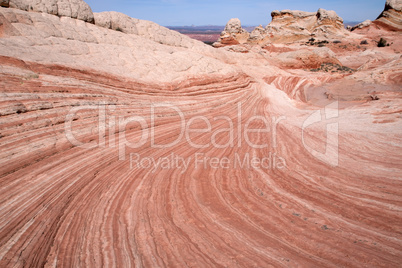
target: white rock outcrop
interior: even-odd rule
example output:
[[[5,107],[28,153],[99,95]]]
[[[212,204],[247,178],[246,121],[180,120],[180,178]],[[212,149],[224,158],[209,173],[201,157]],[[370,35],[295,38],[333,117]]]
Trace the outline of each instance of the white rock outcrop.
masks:
[[[234,72],[234,68],[213,57],[222,53],[200,42],[181,35],[156,24],[138,20],[138,34],[126,34],[119,31],[115,31],[67,17],[58,17],[44,13],[28,12],[11,8],[0,8],[0,24],[2,28],[0,43],[0,56],[14,57],[23,60],[34,61],[45,64],[56,64],[74,68],[93,69],[110,74],[124,76],[142,81],[161,82],[169,82],[186,76],[205,75],[212,73],[221,74],[226,74]],[[188,45],[190,49],[185,49],[183,45]],[[171,45],[162,45],[162,41]],[[176,35],[182,37],[177,39]]]
[[[226,25],[224,30],[221,34],[219,40],[213,45],[217,47],[218,47],[226,45],[230,45],[243,44],[247,42],[250,36],[250,35],[247,31],[243,29],[241,25],[241,21],[237,18],[231,18]]]
[[[10,0],[1,2],[9,2],[9,7],[19,9],[26,11],[30,11],[42,13],[46,13],[63,17],[69,17],[91,23],[94,23],[94,16],[92,11],[90,7],[87,3],[82,0],[31,0],[33,1],[25,0]]]
[[[262,25],[260,25],[254,29],[250,34],[248,42],[249,41],[251,43],[259,43],[265,39],[266,38],[264,26],[263,28]]]
[[[397,11],[402,11],[402,1],[400,0],[387,0],[386,3],[386,9],[393,9]]]
[[[225,31],[228,33],[240,33],[244,31],[244,30],[242,29],[241,22],[238,18],[233,18],[231,19],[230,19],[228,23],[227,23],[225,27]]]
[[[270,35],[273,42],[290,42],[310,37],[311,36],[322,36],[326,38],[338,35],[345,35],[346,31],[344,28],[343,19],[337,15],[335,11],[329,11],[320,8],[317,12],[309,12],[285,10],[281,11],[274,11],[271,13],[272,21],[266,28],[266,35]]]
[[[102,27],[109,29],[116,30],[126,33],[131,34],[138,34],[138,31],[136,25],[138,21],[138,20],[132,18],[122,13],[111,11],[113,12],[108,12],[94,13],[95,20],[95,24]]]
[[[336,12],[331,10],[327,10],[320,8],[317,12],[316,17],[317,15],[317,25],[321,26],[322,25],[329,25],[334,27],[338,29],[344,28],[343,21],[343,19],[342,18],[338,16]]]
[[[356,29],[361,29],[369,26],[373,23],[372,22],[371,20],[365,20],[365,21],[358,24],[350,28],[352,29],[349,30],[354,31]]]
[[[128,34],[133,34],[141,36],[154,41],[158,43],[172,46],[181,47],[191,48],[200,46],[204,46],[202,43],[191,38],[183,35],[178,32],[174,31],[150,21],[132,18],[122,13],[116,12],[103,12],[99,13],[94,13],[96,25],[105,28],[115,30]]]

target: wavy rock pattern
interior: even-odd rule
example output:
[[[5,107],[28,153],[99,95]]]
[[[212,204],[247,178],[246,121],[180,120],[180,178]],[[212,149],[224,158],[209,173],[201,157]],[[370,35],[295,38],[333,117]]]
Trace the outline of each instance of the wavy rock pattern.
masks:
[[[373,129],[369,136],[344,124],[341,134],[341,164],[339,168],[332,169],[308,155],[299,140],[300,129],[296,122],[303,115],[297,110],[287,112],[287,123],[278,128],[278,153],[286,158],[287,169],[208,169],[191,167],[187,170],[130,168],[129,153],[138,153],[145,157],[165,157],[173,153],[185,158],[201,153],[211,157],[229,157],[251,153],[259,158],[269,155],[270,150],[252,150],[246,145],[225,149],[194,149],[184,140],[168,150],[151,149],[149,144],[126,152],[127,161],[118,161],[119,151],[108,143],[112,134],[118,136],[117,128],[107,128],[105,148],[82,149],[71,145],[64,135],[65,116],[72,107],[91,106],[101,103],[115,107],[110,114],[122,116],[142,115],[150,126],[148,104],[162,100],[177,105],[187,118],[201,114],[211,119],[213,129],[222,127],[222,122],[214,122],[211,117],[224,115],[235,119],[237,103],[242,103],[242,125],[252,116],[261,115],[269,118],[281,108],[271,103],[280,101],[281,95],[263,96],[264,89],[247,77],[240,76],[205,79],[186,86],[175,85],[175,91],[143,85],[95,72],[90,73],[54,66],[45,66],[2,58],[2,66],[26,75],[20,77],[2,72],[1,188],[1,266],[109,266],[113,265],[160,266],[287,266],[291,265],[342,266],[360,266],[362,262],[372,266],[396,266],[401,258],[401,220],[400,179],[400,151],[396,146],[402,141],[393,127],[380,128],[370,125]],[[100,143],[95,127],[100,117],[97,111],[88,110],[78,115],[74,124],[76,139],[89,144]],[[178,116],[160,111],[161,119],[157,120],[156,137],[159,142],[174,140],[178,134]],[[141,131],[134,126],[126,131],[127,139],[136,141]],[[191,138],[198,144],[208,143],[209,136],[197,134]],[[270,144],[268,135],[256,135],[255,143]],[[365,119],[345,118],[345,122],[366,123]],[[223,137],[218,142],[223,145],[227,139]]]
[[[329,75],[317,75],[309,80],[300,78],[308,71],[288,72],[272,66],[269,58],[259,53],[247,55],[217,50],[195,43],[191,49],[162,45],[140,36],[128,35],[70,19],[4,8],[0,13],[2,38],[0,46],[0,267],[273,267],[398,267],[402,258],[402,184],[401,115],[402,99],[398,91],[383,92],[379,99],[339,110],[338,122],[339,132],[339,166],[332,167],[312,155],[308,149],[322,150],[327,138],[326,125],[322,122],[311,126],[305,133],[305,145],[302,141],[303,122],[319,109],[302,101],[301,93],[292,91],[288,83],[298,84],[297,88],[329,81]],[[190,160],[188,165],[153,168],[148,160],[142,164],[148,167],[135,165],[137,156],[154,160],[179,157]],[[203,158],[226,157],[235,164],[238,156],[242,161],[248,154],[256,159],[253,166],[241,163],[234,166],[215,168],[218,163]],[[164,149],[153,147],[149,138],[139,148],[119,147],[123,140],[131,147],[154,129],[155,143],[159,145],[178,141],[175,145]],[[387,79],[398,86],[400,59],[395,58],[387,68]],[[213,133],[192,132],[180,139],[183,119],[193,129],[208,129],[207,120]],[[370,67],[364,75],[370,74],[373,80],[382,78],[379,70]],[[233,146],[225,146],[231,136],[224,130],[231,127],[231,121],[235,130],[232,134]],[[240,127],[267,131],[246,134],[238,131]],[[73,144],[69,133],[87,148]],[[123,123],[134,116],[142,123]],[[249,142],[269,147],[257,149],[250,147]],[[209,145],[202,149],[190,144],[188,138],[196,145]],[[259,165],[257,160],[266,158],[265,165]],[[264,122],[261,118],[269,120],[269,132]],[[196,166],[197,153],[202,161]]]

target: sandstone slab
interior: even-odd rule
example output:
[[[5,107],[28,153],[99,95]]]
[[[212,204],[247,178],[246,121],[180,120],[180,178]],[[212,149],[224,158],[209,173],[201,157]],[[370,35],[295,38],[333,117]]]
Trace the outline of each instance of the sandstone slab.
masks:
[[[328,47],[315,48],[300,42],[265,46],[244,44],[216,49],[191,40],[154,23],[110,14],[97,26],[77,19],[15,9],[0,8],[0,267],[322,267],[399,267],[402,257],[402,197],[401,168],[402,47],[400,35],[378,27],[377,32],[392,43],[391,47],[378,48],[371,34],[352,35],[336,43],[327,43]],[[321,12],[324,24],[334,29],[335,16]],[[299,14],[308,21],[315,16]],[[122,32],[113,26],[119,21]],[[361,39],[369,41],[360,47]]]

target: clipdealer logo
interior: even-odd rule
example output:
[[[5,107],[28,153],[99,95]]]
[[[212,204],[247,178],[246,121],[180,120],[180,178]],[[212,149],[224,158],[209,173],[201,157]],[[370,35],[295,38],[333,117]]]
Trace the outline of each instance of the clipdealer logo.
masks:
[[[119,160],[126,160],[126,148],[137,149],[147,144],[154,149],[168,149],[173,147],[184,141],[190,147],[196,149],[205,149],[209,148],[222,149],[247,146],[251,149],[266,149],[270,147],[277,148],[277,126],[281,121],[286,120],[285,116],[268,118],[256,115],[249,118],[244,118],[242,114],[242,103],[238,103],[237,110],[237,115],[234,119],[226,115],[222,115],[211,118],[201,115],[195,115],[187,119],[185,115],[177,106],[166,103],[151,103],[148,116],[144,115],[124,116],[114,116],[109,114],[117,109],[114,105],[107,105],[103,102],[98,105],[78,106],[71,109],[66,116],[65,123],[65,133],[66,137],[71,144],[82,149],[105,148],[108,146],[112,148],[118,147],[119,155]],[[98,116],[97,128],[98,142],[81,142],[79,133],[75,132],[73,123],[78,117],[80,112],[87,112],[97,110]],[[167,144],[159,144],[155,141],[157,136],[156,129],[159,116],[163,117],[167,110],[176,117],[179,124],[176,129],[170,130],[177,134],[174,141]],[[133,133],[128,130],[128,124],[137,124],[137,129],[138,139],[135,143],[129,140],[128,136]],[[266,142],[255,142],[250,138],[254,133],[266,135]],[[205,134],[206,139],[200,142],[193,138],[191,134]],[[259,125],[258,129],[252,126]],[[227,137],[227,139],[222,139],[222,136]],[[105,142],[108,135],[108,143]]]
[[[194,153],[202,149],[223,149],[246,146],[249,148],[248,152],[255,152],[259,150],[264,150],[264,158],[248,154],[242,156],[236,155],[233,159],[209,157],[196,154],[192,158],[200,167],[202,162],[213,168],[226,168],[230,165],[257,169],[286,168],[286,160],[275,152],[278,146],[277,135],[277,126],[288,118],[284,116],[268,118],[261,116],[253,116],[249,118],[242,118],[242,104],[238,102],[237,113],[237,119],[224,115],[208,118],[199,114],[187,119],[179,107],[166,103],[151,103],[148,116],[143,115],[125,116],[116,116],[110,115],[116,111],[115,105],[108,105],[104,102],[95,105],[79,106],[72,108],[65,118],[65,135],[72,145],[83,149],[106,148],[117,148],[119,160],[125,161],[127,157],[127,148],[137,149],[147,144],[152,148],[161,150],[173,148],[182,142],[195,149]],[[333,167],[339,166],[339,123],[335,120],[339,117],[338,102],[334,102],[321,111],[314,111],[302,124],[302,143],[305,149],[317,159]],[[142,156],[136,152],[130,154],[131,167],[135,164],[139,167],[148,168],[152,167],[173,168],[177,167],[184,168],[188,167],[191,160],[185,159],[178,156],[169,158],[161,156],[161,159],[154,159],[149,156]],[[179,124],[175,130],[177,137],[168,144],[156,144],[156,122],[159,116],[164,114],[168,109],[177,119]],[[78,113],[91,111],[92,115],[97,112],[98,123],[94,123],[92,135],[97,132],[99,140],[86,143],[79,141],[81,135],[73,130],[73,122],[79,118]],[[306,137],[309,132],[309,127],[327,121],[326,130],[325,153],[320,152],[312,148],[307,144]],[[266,138],[263,144],[255,144],[250,137],[253,133],[264,135]],[[193,133],[206,136],[202,142],[197,142],[192,137]],[[128,124],[137,124],[137,129],[130,133]],[[133,142],[128,139],[133,132],[137,138],[137,142]],[[223,143],[221,136],[228,137]],[[256,130],[252,125],[259,125]],[[216,121],[220,124],[212,124]],[[275,151],[269,152],[270,148]]]

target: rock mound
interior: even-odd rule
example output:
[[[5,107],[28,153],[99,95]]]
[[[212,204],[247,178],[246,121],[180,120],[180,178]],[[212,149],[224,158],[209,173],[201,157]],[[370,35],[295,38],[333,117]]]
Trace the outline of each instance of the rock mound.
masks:
[[[111,11],[113,12],[106,12],[96,13],[94,14],[95,20],[95,24],[101,27],[105,28],[119,31],[130,34],[138,34],[138,31],[136,25],[137,21],[129,16],[122,13]]]
[[[316,17],[317,15],[317,23],[316,23],[318,27],[326,25],[334,28],[338,30],[344,29],[343,19],[337,15],[335,11],[327,10],[320,8],[317,12]]]
[[[129,34],[139,35],[159,43],[168,45],[173,46],[181,47],[192,48],[196,46],[202,46],[204,45],[200,42],[183,35],[178,32],[174,31],[150,21],[142,20],[130,17],[122,13],[116,12],[103,12],[99,13],[95,13],[95,24],[101,27],[118,31]]]
[[[171,31],[154,23],[140,21],[135,25],[138,30],[138,35],[132,34],[126,34],[119,31],[110,30],[78,20],[65,17],[59,18],[55,16],[33,12],[28,12],[11,8],[0,8],[0,56],[15,57],[26,61],[33,60],[46,64],[55,64],[75,68],[92,69],[111,74],[128,76],[134,79],[140,79],[144,81],[172,81],[186,75],[190,76],[202,73],[206,74],[222,72],[225,74],[232,71],[231,67],[222,63],[211,57],[215,55],[218,51],[209,46],[185,36],[181,36],[178,32]],[[171,45],[161,45],[162,41]],[[183,48],[188,45],[188,49]]]
[[[250,36],[250,35],[247,31],[243,29],[241,25],[241,21],[237,18],[233,18],[229,20],[229,21],[226,25],[225,29],[221,34],[221,35],[217,43],[213,45],[217,47],[221,46],[230,45],[243,44],[247,42]]]
[[[265,35],[269,35],[269,40],[274,43],[292,42],[304,39],[313,36],[329,38],[343,36],[348,33],[344,28],[343,19],[337,15],[335,11],[328,11],[320,8],[316,13],[312,12],[294,11],[288,10],[278,11],[274,11],[271,13],[272,21],[265,29]]]
[[[357,29],[361,29],[367,27],[369,27],[372,23],[372,21],[370,20],[365,20],[365,21],[360,23],[356,25],[351,28],[351,31],[353,31]]]
[[[261,25],[257,27],[251,32],[248,42],[252,43],[256,43],[259,44],[264,43],[264,41],[269,37],[265,34],[265,30]]]
[[[32,1],[26,0],[2,0],[0,4],[1,6],[19,9],[26,11],[30,11],[42,13],[46,13],[59,16],[69,17],[91,23],[94,23],[94,16],[92,11],[90,7],[87,3],[82,0],[36,0]]]

